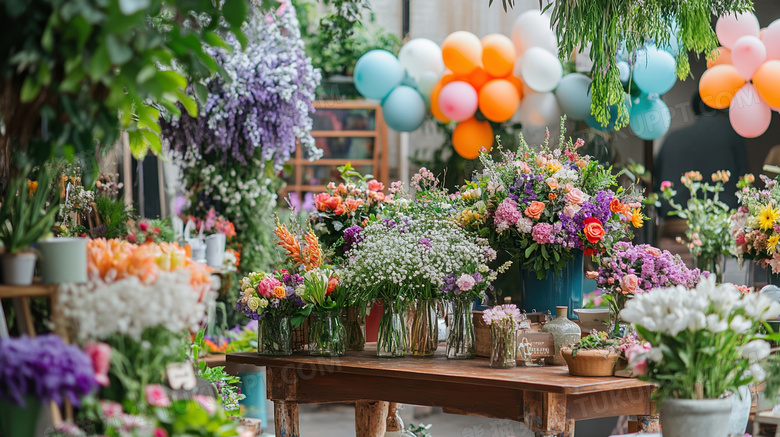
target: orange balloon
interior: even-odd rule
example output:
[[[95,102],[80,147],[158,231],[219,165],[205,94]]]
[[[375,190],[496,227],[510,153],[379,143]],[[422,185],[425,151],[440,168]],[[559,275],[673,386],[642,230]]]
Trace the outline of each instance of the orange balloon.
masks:
[[[450,71],[446,69],[440,80],[442,87],[447,84],[457,80],[462,80],[456,75]]]
[[[727,48],[723,47],[718,48],[713,50],[711,54],[711,59],[707,59],[707,67],[711,68],[716,65],[728,64],[732,64],[731,50]]]
[[[513,75],[510,75],[504,78],[513,84],[517,90],[519,97],[520,100],[522,100],[524,96],[524,84],[521,79]]]
[[[466,75],[472,72],[476,68],[481,66],[482,48],[479,38],[470,32],[462,31],[458,31],[449,35],[442,44],[442,55],[445,66],[454,73],[460,75]]]
[[[461,156],[466,159],[474,159],[478,157],[481,149],[490,150],[495,138],[489,122],[485,122],[479,121],[472,117],[472,118],[458,124],[453,132],[452,140],[455,151]]]
[[[472,73],[465,77],[465,81],[472,85],[478,92],[485,84],[489,82],[492,78],[484,69],[480,68],[476,68]]]
[[[518,108],[520,101],[520,97],[514,84],[507,80],[503,79],[494,79],[483,86],[478,95],[479,108],[483,115],[489,120],[497,122],[501,122],[509,120]]]
[[[752,80],[755,87],[760,96],[773,108],[780,108],[780,60],[771,60],[764,63],[754,74]]]
[[[440,109],[438,100],[440,92],[444,84],[441,81],[435,85],[431,93],[430,98],[430,109],[433,116],[438,120],[442,122],[447,123],[451,121],[442,113]]]
[[[507,37],[500,34],[490,34],[482,38],[482,63],[486,72],[494,77],[503,77],[511,73],[513,69],[516,56],[516,52],[513,42]]]
[[[704,103],[713,108],[718,109],[723,109],[728,108],[735,94],[746,82],[733,65],[726,64],[717,65],[705,71],[702,76],[699,83],[699,93]]]

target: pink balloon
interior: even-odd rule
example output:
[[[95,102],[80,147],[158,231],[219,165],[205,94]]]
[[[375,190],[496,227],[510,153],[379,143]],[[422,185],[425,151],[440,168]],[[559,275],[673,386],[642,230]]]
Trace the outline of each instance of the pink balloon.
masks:
[[[730,13],[720,17],[716,24],[716,33],[722,46],[731,49],[740,37],[747,36],[760,37],[760,25],[755,15],[751,11],[737,15]]]
[[[474,87],[467,83],[462,81],[454,81],[444,86],[439,93],[438,101],[441,112],[448,118],[454,121],[464,121],[472,117],[475,113],[478,107],[478,96]]]
[[[771,23],[764,31],[762,37],[763,42],[766,47],[768,60],[780,60],[780,18]]]
[[[732,49],[732,62],[737,71],[747,80],[751,79],[758,68],[766,61],[767,55],[767,50],[763,43],[759,38],[752,36],[744,36],[737,40]]]
[[[731,124],[735,131],[741,136],[747,138],[755,138],[763,134],[768,128],[770,124],[772,115],[770,106],[760,96],[752,83],[748,83],[736,92],[729,109],[729,115]]]

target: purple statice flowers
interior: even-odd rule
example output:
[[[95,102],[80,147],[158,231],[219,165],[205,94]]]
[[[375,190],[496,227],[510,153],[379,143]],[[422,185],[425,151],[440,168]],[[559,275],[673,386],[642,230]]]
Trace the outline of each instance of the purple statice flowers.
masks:
[[[291,157],[300,141],[307,158],[316,159],[322,155],[310,133],[313,124],[310,115],[314,110],[315,91],[321,79],[320,72],[312,67],[310,58],[306,56],[294,7],[286,7],[265,15],[256,10],[244,30],[250,42],[244,49],[232,35],[226,36],[226,41],[233,46],[232,54],[220,48],[213,54],[229,77],[216,76],[206,84],[209,94],[199,116],[195,118],[183,113],[180,118],[162,122],[163,135],[177,153],[187,159],[199,159],[208,155],[227,163],[246,164],[259,148],[263,162],[272,162],[275,171],[280,171],[283,165]]]
[[[362,241],[362,235],[361,235],[363,228],[360,226],[355,225],[350,227],[346,229],[343,233],[344,244],[343,249],[345,253],[353,249],[357,248],[358,243]]]
[[[58,336],[50,334],[33,338],[25,337],[0,339],[0,399],[11,401],[21,406],[25,406],[25,396],[31,396],[42,402],[53,401],[61,405],[64,398],[76,406],[80,406],[80,398],[91,393],[98,387],[92,363],[88,355],[77,347],[63,342]]]

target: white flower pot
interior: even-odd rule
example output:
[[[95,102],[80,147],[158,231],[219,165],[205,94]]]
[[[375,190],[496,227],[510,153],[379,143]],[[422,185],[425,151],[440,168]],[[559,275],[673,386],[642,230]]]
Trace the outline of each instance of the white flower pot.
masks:
[[[43,240],[38,243],[38,248],[41,254],[40,269],[42,281],[47,284],[53,284],[69,282],[76,283],[80,283],[87,282],[87,238],[51,238]]]
[[[726,398],[697,400],[681,399],[664,399],[661,405],[660,421],[664,437],[727,437],[729,433],[729,422],[735,395]]]
[[[746,430],[750,415],[752,400],[752,395],[748,385],[745,385],[739,388],[739,395],[731,395],[734,399],[728,427],[728,434],[734,434],[743,435]]]
[[[186,239],[186,243],[190,246],[191,250],[191,256],[194,261],[204,263],[206,262],[206,245],[204,241],[200,239],[196,238]]]
[[[35,266],[37,257],[35,253],[27,252],[28,253],[8,254],[2,254],[3,283],[10,285],[30,285],[33,281]]]
[[[226,246],[226,238],[225,234],[217,232],[216,234],[210,235],[205,238],[206,244],[206,252],[205,256],[207,265],[214,268],[220,268],[222,267]]]

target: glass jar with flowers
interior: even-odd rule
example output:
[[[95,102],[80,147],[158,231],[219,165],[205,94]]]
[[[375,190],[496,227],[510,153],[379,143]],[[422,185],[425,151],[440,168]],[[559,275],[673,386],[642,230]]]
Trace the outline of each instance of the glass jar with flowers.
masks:
[[[664,181],[661,185],[661,195],[674,210],[669,213],[685,220],[688,227],[685,233],[685,239],[681,236],[677,237],[678,242],[686,245],[696,262],[696,266],[701,270],[713,273],[719,282],[723,280],[724,257],[733,245],[733,237],[729,231],[730,225],[730,217],[736,212],[718,198],[731,176],[730,171],[720,170],[711,175],[712,183],[702,182],[703,178],[699,171],[686,172],[681,178],[681,183],[691,193],[684,207],[675,200],[677,193],[670,181]]]
[[[250,273],[241,280],[241,295],[235,307],[239,312],[253,320],[258,320],[258,355],[290,355],[292,351],[292,333],[291,318],[302,311],[305,304],[301,298],[295,293],[295,289],[303,283],[303,278],[297,274],[291,274],[283,268],[272,273],[256,272]]]
[[[489,324],[491,331],[491,349],[490,366],[493,368],[511,368],[516,366],[517,344],[517,332],[518,326],[523,317],[515,304],[504,304],[487,309],[483,313],[483,319],[488,326]]]
[[[307,304],[306,312],[312,311],[308,328],[309,346],[309,354],[317,356],[342,356],[346,353],[347,335],[345,327],[341,319],[340,311],[344,306],[347,299],[347,293],[345,289],[339,286],[339,279],[336,272],[326,267],[321,267],[306,272],[303,276],[303,284],[298,287],[296,292]]]
[[[635,245],[629,242],[617,242],[599,261],[599,268],[597,272],[587,272],[587,276],[596,280],[597,288],[604,292],[603,297],[609,303],[611,327],[610,331],[613,336],[620,336],[620,323],[618,315],[628,301],[635,296],[656,288],[681,285],[690,288],[695,287],[702,278],[706,277],[709,273],[702,274],[699,269],[689,269],[680,257],[647,244]]]
[[[517,152],[501,151],[501,160],[495,161],[488,152],[480,155],[484,170],[461,190],[463,205],[462,216],[479,218],[465,221],[469,229],[489,238],[493,248],[504,250],[520,264],[523,280],[520,284],[524,309],[554,312],[557,306],[569,307],[569,317],[574,317],[573,310],[582,306],[582,284],[583,256],[599,255],[616,242],[633,236],[632,229],[641,227],[645,218],[640,209],[641,196],[635,193],[633,187],[626,189],[617,186],[616,176],[596,160],[577,151],[585,144],[581,138],[575,141],[565,138],[564,117],[561,124],[560,147],[552,149],[549,144],[549,132],[541,148],[531,147],[522,137]]]
[[[343,323],[346,329],[347,347],[347,351],[360,351],[364,350],[366,341],[366,324],[367,306],[365,303],[357,302],[348,306],[343,309],[341,314]]]
[[[780,285],[780,210],[780,187],[777,183],[777,179],[773,180],[764,175],[760,176],[765,185],[762,189],[752,186],[754,179],[753,175],[748,174],[741,178],[737,185],[739,189],[737,193],[740,206],[731,218],[731,230],[735,243],[732,249],[732,254],[736,255],[741,264],[745,258],[752,260],[767,270],[767,282],[776,285]]]
[[[765,378],[766,372],[762,364],[770,354],[770,341],[776,341],[779,336],[768,327],[766,320],[780,316],[780,304],[759,293],[742,293],[732,284],[717,285],[713,276],[702,280],[693,290],[682,286],[659,288],[634,296],[620,313],[622,319],[635,325],[640,336],[651,345],[646,353],[635,354],[630,365],[646,372],[638,377],[657,385],[653,398],[660,403],[660,418],[664,436],[676,437],[689,436],[693,428],[699,435],[726,436],[735,393],[737,389],[748,384],[760,382]],[[695,418],[688,413],[693,409],[698,410]],[[761,330],[769,331],[762,335]]]

